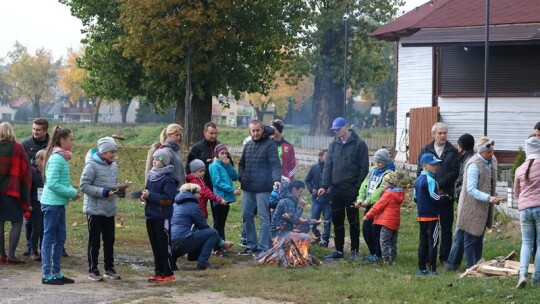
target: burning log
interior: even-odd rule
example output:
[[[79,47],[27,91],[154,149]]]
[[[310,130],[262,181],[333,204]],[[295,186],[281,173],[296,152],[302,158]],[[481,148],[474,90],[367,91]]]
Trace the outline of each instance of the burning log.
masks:
[[[289,232],[283,236],[275,240],[272,248],[260,256],[255,258],[254,263],[261,264],[276,265],[286,267],[320,266],[322,263],[308,252],[311,245],[311,239],[309,235],[303,233]]]

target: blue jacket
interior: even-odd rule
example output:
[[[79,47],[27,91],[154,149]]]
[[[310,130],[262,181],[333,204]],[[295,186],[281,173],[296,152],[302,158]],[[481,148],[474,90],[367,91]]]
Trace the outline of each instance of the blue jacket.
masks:
[[[236,202],[236,198],[234,194],[235,188],[233,182],[234,181],[238,180],[238,175],[236,171],[230,162],[225,166],[221,160],[216,158],[209,166],[209,174],[211,178],[214,193],[224,199],[228,203]]]
[[[436,182],[434,176],[430,172],[426,171],[422,171],[420,175],[416,180],[414,186],[414,200],[417,205],[418,217],[431,217],[435,218],[439,217],[440,208],[438,203],[445,201],[447,196],[441,195],[436,194]]]
[[[298,207],[298,200],[289,193],[286,197],[280,200],[272,216],[271,225],[270,230],[272,239],[285,233],[292,231],[297,222],[302,216],[303,208]],[[283,216],[287,213],[289,217],[288,219]]]
[[[149,173],[147,183],[145,188],[150,192],[146,202],[145,209],[145,213],[146,219],[170,219],[173,212],[173,208],[172,204],[177,191],[178,184],[175,175],[172,173],[174,166],[170,165],[169,166],[156,170],[152,168]]]
[[[211,229],[204,217],[200,208],[196,197],[190,192],[180,192],[176,197],[174,201],[174,210],[171,222],[171,240],[182,240],[191,237],[195,229],[200,230],[207,229]]]

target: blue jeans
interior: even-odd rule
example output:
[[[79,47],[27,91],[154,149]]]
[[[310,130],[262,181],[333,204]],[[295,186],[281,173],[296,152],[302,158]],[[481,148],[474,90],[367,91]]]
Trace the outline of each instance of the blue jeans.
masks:
[[[62,266],[60,264],[64,245],[66,238],[66,229],[65,206],[55,206],[42,204],[41,209],[43,213],[43,223],[44,231],[42,245],[42,273],[44,277],[50,277],[48,276],[59,274]]]
[[[210,258],[212,251],[219,243],[221,239],[216,229],[209,228],[195,231],[191,237],[181,240],[173,240],[172,243],[173,257],[178,257],[183,255],[187,253],[199,252],[197,260],[198,267],[207,267],[209,258]]]
[[[464,252],[464,231],[456,227],[455,233],[455,237],[452,245],[451,250],[446,262],[447,263],[446,267],[455,270],[459,269],[463,258]]]
[[[322,235],[322,239],[328,242],[330,236],[331,224],[331,220],[332,218],[330,202],[321,200],[318,196],[312,196],[311,219],[319,219],[322,213],[324,216],[325,223],[324,224],[324,230]],[[320,232],[318,231],[316,226],[312,226],[312,231],[315,236],[319,236]]]
[[[269,199],[270,192],[258,192],[242,191],[242,217],[244,228],[246,232],[247,248],[254,250],[258,249],[266,252],[270,247],[270,222]],[[257,212],[260,223],[260,231],[259,242],[257,246],[257,233],[254,219]]]
[[[466,232],[464,232],[464,252],[466,257],[467,263],[467,269],[473,266],[482,258],[483,246],[483,239],[484,235],[478,236],[473,235]]]
[[[522,235],[522,242],[520,256],[520,274],[527,274],[533,245],[535,235],[536,237],[537,248],[534,262],[533,282],[537,282],[540,281],[540,251],[538,247],[540,243],[540,207],[535,207],[529,208],[520,211],[520,219]]]

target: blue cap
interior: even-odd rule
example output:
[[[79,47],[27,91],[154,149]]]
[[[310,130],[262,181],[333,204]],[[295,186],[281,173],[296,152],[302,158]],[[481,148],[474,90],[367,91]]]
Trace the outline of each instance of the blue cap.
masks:
[[[342,117],[338,117],[333,121],[332,125],[331,130],[336,130],[340,129],[347,124],[347,121]]]
[[[425,153],[421,156],[420,161],[420,165],[428,164],[433,165],[435,165],[441,162],[442,160],[439,159],[435,157],[436,156],[430,153]]]

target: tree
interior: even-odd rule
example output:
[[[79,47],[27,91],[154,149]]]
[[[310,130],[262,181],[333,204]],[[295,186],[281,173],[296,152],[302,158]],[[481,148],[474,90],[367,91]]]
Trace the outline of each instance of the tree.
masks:
[[[18,97],[23,97],[29,100],[32,104],[34,109],[34,113],[37,117],[41,117],[40,103],[44,100],[50,100],[54,98],[54,89],[56,85],[58,70],[61,64],[61,60],[54,60],[51,52],[42,48],[35,51],[35,55],[30,55],[22,44],[16,42],[13,50],[8,55],[11,60],[8,72],[10,84],[13,90],[13,94]]]
[[[381,53],[384,43],[368,38],[368,34],[374,30],[380,24],[387,21],[394,15],[402,0],[378,0],[362,1],[358,0],[344,1],[331,1],[309,0],[312,9],[314,25],[306,30],[314,33],[307,32],[304,36],[308,52],[305,57],[310,59],[305,63],[312,68],[311,72],[314,76],[313,117],[310,130],[311,135],[327,134],[332,120],[338,116],[343,116],[345,94],[343,81],[345,54],[345,24],[347,27],[348,38],[347,55],[347,86],[359,91],[363,87],[372,83],[377,82],[386,77],[387,70],[383,62],[383,57]],[[347,22],[344,22],[344,14],[348,14]]]
[[[388,77],[381,82],[377,84],[373,87],[375,98],[381,110],[380,117],[380,127],[387,127],[387,114],[389,109],[393,106],[395,106],[395,75],[397,71],[397,65],[395,53],[396,53],[396,44],[389,43],[384,50],[385,59],[385,63],[387,66],[388,73]]]
[[[8,76],[7,71],[2,65],[2,58],[0,58],[0,104],[4,105],[9,103],[11,96],[11,87],[10,85]]]
[[[70,102],[73,103],[77,102],[81,97],[86,97],[85,91],[81,88],[84,81],[87,76],[87,71],[79,67],[77,61],[85,51],[81,50],[77,51],[70,50],[67,56],[66,61],[64,65],[61,69],[59,75],[59,79],[58,86],[66,93],[70,95]]]
[[[160,108],[175,104],[177,110],[176,121],[183,123],[186,93],[184,89],[190,87],[193,94],[193,115],[189,116],[196,124],[191,133],[186,136],[188,143],[198,140],[202,131],[203,124],[211,119],[211,101],[213,96],[230,91],[237,97],[242,91],[266,94],[269,90],[275,75],[285,61],[298,55],[297,46],[297,35],[307,19],[304,0],[288,1],[283,0],[234,2],[230,1],[192,1],[170,0],[165,1],[133,0],[124,0],[119,23],[126,31],[126,35],[119,40],[125,56],[136,59],[144,68],[154,86],[148,87],[147,98],[156,102]],[[156,79],[161,79],[160,83],[156,85]],[[191,68],[186,69],[188,62]],[[186,60],[189,52],[190,60]],[[189,75],[191,82],[187,81]]]

